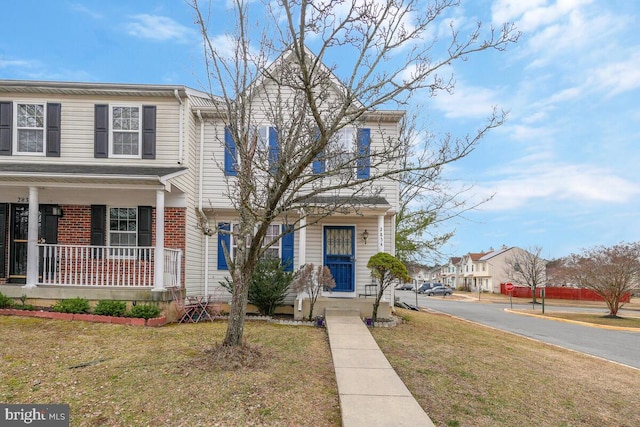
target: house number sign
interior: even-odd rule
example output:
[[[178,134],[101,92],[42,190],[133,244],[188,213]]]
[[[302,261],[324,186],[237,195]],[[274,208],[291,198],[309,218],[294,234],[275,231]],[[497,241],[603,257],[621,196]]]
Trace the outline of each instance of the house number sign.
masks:
[[[27,197],[18,197],[17,199],[17,203],[27,203],[29,202],[29,198]]]

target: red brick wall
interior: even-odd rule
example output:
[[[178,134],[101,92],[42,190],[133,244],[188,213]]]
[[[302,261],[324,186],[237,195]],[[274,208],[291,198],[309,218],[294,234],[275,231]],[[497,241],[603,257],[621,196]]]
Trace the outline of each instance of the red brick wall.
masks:
[[[88,205],[62,205],[64,216],[59,219],[58,228],[58,244],[75,245],[90,245],[91,237],[91,207]],[[182,249],[183,253],[182,262],[182,283],[184,283],[185,269],[185,246],[186,208],[177,208],[165,207],[165,248]],[[156,208],[152,209],[152,246],[155,246],[156,237],[155,233],[156,217]]]
[[[90,245],[91,237],[91,207],[82,205],[63,205],[62,208],[64,215],[58,220],[58,244],[69,245]]]

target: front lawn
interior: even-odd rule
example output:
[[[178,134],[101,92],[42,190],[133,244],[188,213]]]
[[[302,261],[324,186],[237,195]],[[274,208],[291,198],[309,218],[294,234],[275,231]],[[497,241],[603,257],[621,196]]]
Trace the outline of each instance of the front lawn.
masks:
[[[224,321],[150,328],[83,322],[0,316],[0,403],[70,403],[71,426],[177,426],[181,425],[226,426],[282,426],[303,425],[334,426],[340,425],[339,403],[328,341],[324,330],[307,327],[275,325],[259,321],[247,322],[245,336],[252,349],[249,367],[230,371],[231,364],[212,360],[211,346],[222,341],[227,326]]]
[[[396,371],[437,426],[507,427],[518,426],[627,426],[640,426],[640,411],[638,396],[640,384],[640,370],[626,367],[510,334],[487,328],[439,314],[398,310],[409,321],[392,329],[378,328],[373,330],[374,337]]]

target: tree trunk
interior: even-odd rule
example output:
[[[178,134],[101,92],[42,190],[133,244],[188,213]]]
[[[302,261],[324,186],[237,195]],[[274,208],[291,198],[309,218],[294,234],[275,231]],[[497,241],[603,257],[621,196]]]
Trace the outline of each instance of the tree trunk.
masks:
[[[535,285],[531,287],[532,289],[532,298],[533,304],[536,304],[537,300],[536,299],[536,287]]]
[[[248,300],[248,294],[249,280],[245,280],[242,273],[233,279],[234,283],[233,290],[231,308],[225,338],[223,342],[223,346],[238,346],[242,345],[242,341],[246,309]]]
[[[380,289],[377,295],[373,305],[372,316],[372,321],[374,324],[377,320],[377,314],[380,302],[381,299],[385,289],[384,288],[382,281],[381,281],[380,285]]]

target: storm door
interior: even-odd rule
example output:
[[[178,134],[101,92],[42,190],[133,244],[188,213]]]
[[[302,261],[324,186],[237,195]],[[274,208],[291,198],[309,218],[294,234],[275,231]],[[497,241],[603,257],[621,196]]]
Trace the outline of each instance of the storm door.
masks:
[[[355,228],[351,226],[328,226],[324,228],[324,265],[328,267],[336,283],[336,285],[332,292],[353,292],[355,281],[355,261],[354,252],[355,248],[354,243]]]
[[[10,239],[10,244],[9,251],[10,255],[9,266],[9,281],[15,283],[22,283],[26,282],[27,266],[28,228],[29,207],[25,204],[15,204],[11,206]],[[40,205],[38,220],[38,243],[44,243],[57,244],[58,226],[58,217],[53,215],[51,205]],[[43,263],[41,258],[39,265],[40,274],[42,273]],[[39,257],[42,258],[42,252]]]

